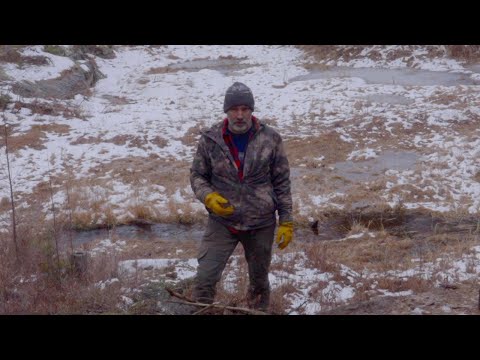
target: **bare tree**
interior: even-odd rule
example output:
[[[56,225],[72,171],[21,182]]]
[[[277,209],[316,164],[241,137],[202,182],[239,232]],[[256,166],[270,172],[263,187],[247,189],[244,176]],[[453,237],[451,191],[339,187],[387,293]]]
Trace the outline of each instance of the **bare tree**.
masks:
[[[57,232],[56,215],[55,205],[54,198],[54,192],[52,178],[52,171],[50,167],[50,161],[47,161],[48,165],[49,175],[49,185],[51,204],[51,209],[53,217],[53,237],[55,242],[55,246],[57,261],[58,270],[60,270],[60,260],[59,249]],[[53,157],[52,160],[53,162]]]
[[[19,252],[17,240],[17,224],[15,206],[13,186],[9,157],[8,138],[9,137],[8,126],[7,120],[2,110],[2,115],[4,123],[4,141],[5,145],[6,161],[8,177],[10,194],[10,199],[12,214],[12,236],[15,248],[16,256],[18,262],[19,260]]]
[[[70,245],[71,255],[74,251],[73,240],[73,222],[72,218],[73,216],[73,212],[71,204],[70,193],[70,185],[72,176],[72,172],[71,167],[67,162],[66,157],[65,157],[62,148],[61,152],[61,156],[63,163],[64,168],[67,170],[67,181],[65,182],[66,192],[66,202],[68,214],[68,232]]]

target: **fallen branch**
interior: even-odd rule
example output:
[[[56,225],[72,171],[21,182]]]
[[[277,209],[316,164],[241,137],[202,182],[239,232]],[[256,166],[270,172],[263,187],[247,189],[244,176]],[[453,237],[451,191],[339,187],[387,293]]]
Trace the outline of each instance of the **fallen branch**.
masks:
[[[260,311],[246,308],[229,306],[218,303],[207,304],[194,301],[181,294],[177,293],[171,289],[167,288],[166,289],[171,296],[181,299],[183,301],[167,301],[171,303],[176,303],[194,306],[201,307],[204,308],[192,314],[193,315],[197,315],[211,308],[216,308],[225,310],[236,311],[252,315],[267,315],[267,313]]]
[[[170,295],[170,296],[179,298],[180,299],[184,300],[188,302],[195,302],[194,300],[187,297],[181,294],[176,292],[170,288],[169,287],[165,287],[165,288]]]
[[[305,301],[295,308],[293,308],[289,313],[288,311],[287,315],[290,315],[292,312],[297,311],[304,305],[309,301],[307,300],[305,300]]]
[[[213,307],[211,303],[210,306],[206,307],[203,308],[199,310],[192,314],[193,315],[198,315]]]

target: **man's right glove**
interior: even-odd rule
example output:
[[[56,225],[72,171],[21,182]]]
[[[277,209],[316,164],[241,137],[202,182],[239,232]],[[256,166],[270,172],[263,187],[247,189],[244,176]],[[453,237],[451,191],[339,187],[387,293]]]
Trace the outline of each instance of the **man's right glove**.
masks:
[[[228,204],[228,200],[223,197],[217,192],[215,192],[208,194],[205,198],[205,204],[207,208],[208,208],[217,215],[220,216],[229,216],[233,214],[234,210],[233,206],[231,205],[224,207],[223,204]]]
[[[277,235],[276,243],[278,243],[278,248],[282,249],[286,248],[291,241],[293,237],[293,222],[282,222],[284,223],[280,223],[280,224]]]

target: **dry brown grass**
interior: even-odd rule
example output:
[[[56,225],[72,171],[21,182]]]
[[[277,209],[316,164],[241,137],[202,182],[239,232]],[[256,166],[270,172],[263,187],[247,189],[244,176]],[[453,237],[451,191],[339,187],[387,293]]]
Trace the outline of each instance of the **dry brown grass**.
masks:
[[[168,140],[164,138],[157,136],[150,140],[151,144],[152,143],[161,148],[162,148],[168,145]]]
[[[478,171],[475,175],[474,177],[475,181],[480,182],[480,171]]]
[[[36,150],[41,150],[47,148],[43,145],[47,138],[47,133],[54,133],[60,135],[68,134],[70,130],[70,126],[61,124],[45,124],[43,125],[34,125],[26,132],[19,134],[14,133],[10,136],[8,140],[9,150],[14,151],[27,148],[32,148]],[[4,139],[3,136],[0,140],[0,146],[4,146]]]
[[[480,58],[480,45],[446,45],[447,55],[455,59],[460,60],[466,61],[468,63],[472,63],[478,61]]]
[[[63,104],[59,102],[43,102],[35,100],[31,103],[27,103],[20,101],[16,101],[14,104],[14,111],[19,111],[23,108],[27,108],[31,110],[32,114],[44,115],[55,116],[62,116],[68,119],[74,118],[85,119],[85,115],[80,107],[81,106],[70,106]]]
[[[347,61],[357,57],[363,50],[365,46],[358,45],[358,46],[327,45],[326,45],[301,45],[297,47],[304,51],[308,56],[313,56],[316,61],[322,62],[326,62],[331,60],[340,59]]]
[[[83,230],[89,230],[97,228],[100,226],[98,223],[101,218],[101,214],[96,211],[88,210],[86,211],[77,211],[73,212],[72,217],[72,226],[74,230],[82,231]]]
[[[71,145],[91,144],[98,144],[103,142],[102,134],[96,137],[83,135],[79,137],[75,140],[70,142]]]
[[[387,50],[383,54],[369,45],[303,45],[297,47],[304,51],[307,56],[312,56],[316,62],[323,63],[333,60],[339,60],[348,61],[359,58],[361,52],[365,49],[370,49],[367,53],[361,56],[377,61],[385,60],[390,62],[399,59],[403,59],[407,64],[407,66],[413,66],[415,60],[413,53],[416,49],[421,48],[427,50],[426,58],[432,59],[446,56],[469,63],[476,63],[480,58],[480,45],[430,45],[424,46],[412,45],[408,45],[386,48],[386,46],[380,46],[380,49]]]
[[[418,187],[411,184],[404,184],[398,185],[393,186],[390,190],[391,193],[401,195],[403,202],[412,202],[429,201],[433,200],[433,196],[436,194],[434,190],[430,189],[426,190],[423,190]]]
[[[200,137],[200,133],[203,127],[204,129],[205,125],[205,122],[201,120],[200,120],[197,125],[194,126],[190,128],[186,131],[184,136],[180,138],[180,140],[184,145],[189,146],[193,146],[197,144]]]
[[[157,67],[149,69],[146,73],[148,75],[153,75],[162,74],[173,73],[183,70],[179,68],[173,68],[170,66],[164,66],[162,67]]]
[[[381,278],[376,278],[377,286],[380,289],[386,290],[392,292],[397,292],[406,291],[410,290],[415,293],[419,293],[424,292],[433,288],[434,284],[431,280],[427,280],[417,277],[410,277],[404,280],[399,278],[379,277]]]
[[[290,294],[296,293],[298,290],[293,284],[289,283],[283,283],[283,284],[271,290],[270,301],[268,312],[274,315],[283,315],[287,314],[286,310],[291,306],[291,302],[285,298]]]
[[[139,148],[144,150],[148,150],[147,145],[148,145],[148,141],[144,135],[144,137],[129,135],[117,135],[112,138],[107,140],[103,140],[102,142],[108,143],[112,143],[116,145],[121,146],[128,144],[128,147],[132,148],[133,147]]]
[[[118,261],[122,259],[161,257],[172,257],[170,244],[159,240],[155,242],[129,241],[128,248],[122,253],[107,253],[92,260],[91,271],[85,280],[80,282],[68,275],[60,279],[55,277],[55,263],[52,259],[51,245],[48,246],[48,237],[42,238],[38,236],[40,232],[35,229],[26,238],[36,238],[35,243],[27,243],[31,248],[23,253],[30,258],[28,272],[24,269],[22,274],[37,274],[38,281],[19,284],[16,277],[11,275],[12,269],[6,269],[14,264],[0,254],[0,300],[0,313],[37,313],[41,314],[76,313],[122,313],[126,311],[118,307],[122,293],[120,287],[140,288],[149,272],[143,271],[129,278],[123,278],[102,290],[92,284],[118,276],[116,268]],[[339,264],[343,264],[361,273],[367,269],[373,271],[399,270],[417,266],[418,262],[412,263],[411,259],[420,257],[422,263],[450,254],[443,263],[446,270],[455,259],[469,253],[471,246],[478,243],[478,235],[445,234],[439,227],[439,233],[420,241],[407,238],[397,238],[389,236],[341,241],[324,241],[316,243],[307,243],[295,242],[295,250],[303,250],[307,256],[307,267],[320,269],[334,274],[332,280],[345,284],[348,280],[339,270]],[[379,275],[373,279],[357,278],[355,285],[356,290],[355,297],[349,303],[367,300],[379,294],[378,289],[394,292],[411,290],[415,293],[432,291],[435,274],[428,281],[418,277],[398,278]],[[238,247],[235,254],[240,256],[239,267],[234,270],[237,278],[234,292],[226,291],[220,283],[217,301],[234,306],[246,306],[245,296],[248,285],[248,278],[242,248]],[[284,314],[291,305],[288,295],[295,294],[299,290],[286,278],[282,285],[272,290],[271,303],[269,312],[273,314]],[[324,291],[328,283],[320,282],[310,288],[309,297],[319,303],[323,310],[338,306],[335,294]],[[154,303],[150,304],[142,300],[128,312],[148,315],[157,311]],[[278,262],[272,265],[272,270],[281,270],[291,274],[299,259],[295,256],[290,261]],[[181,254],[185,258],[195,257],[198,243],[190,242],[179,247],[189,251]],[[358,222],[353,222],[350,226],[353,232],[365,230],[365,226]],[[173,274],[172,269],[162,269],[161,274]],[[474,270],[473,261],[467,268],[467,272]],[[2,251],[6,252],[9,246],[1,246]],[[151,273],[154,277],[159,275],[159,271]],[[47,222],[43,222],[45,227],[51,226]],[[302,313],[303,309],[299,307],[298,312]],[[6,235],[1,235],[6,242]],[[114,242],[115,235],[111,235]]]
[[[193,208],[191,203],[196,201],[192,196],[183,190],[190,186],[189,182],[189,171],[190,163],[181,163],[153,157],[147,158],[131,158],[117,159],[108,164],[101,164],[88,170],[93,175],[82,179],[75,179],[66,173],[52,177],[55,190],[65,192],[69,187],[70,199],[70,204],[56,204],[59,219],[63,221],[72,209],[72,220],[74,228],[83,230],[104,227],[109,227],[129,222],[136,219],[141,219],[158,222],[190,224],[204,222],[205,218],[204,212]],[[119,217],[119,205],[111,204],[110,197],[119,195],[113,186],[112,179],[122,182],[131,187],[133,193],[125,212]],[[38,204],[46,204],[49,200],[50,192],[49,183],[44,181],[37,184],[32,193],[24,194],[16,193],[31,206]],[[159,200],[151,201],[147,199],[149,193],[153,193],[159,190],[153,185],[159,185],[165,188],[165,196],[171,200],[167,204],[167,211],[162,211],[156,206],[164,202]],[[174,195],[178,190],[187,201],[179,203],[174,199]],[[8,199],[3,202],[6,212],[9,204]],[[106,173],[111,173],[109,177],[104,177]]]
[[[309,268],[313,268],[318,269],[323,272],[329,272],[333,273],[339,270],[339,265],[336,259],[332,258],[329,252],[329,247],[327,242],[319,242],[321,243],[305,244],[304,250],[307,258],[306,264]]]
[[[316,137],[297,139],[288,139],[284,141],[285,149],[291,165],[296,166],[306,161],[306,159],[317,158],[323,156],[324,158],[323,162],[327,164],[346,160],[347,155],[353,150],[353,145],[342,140],[341,139],[339,134],[333,131]]]
[[[44,56],[29,56],[23,55],[20,51],[22,46],[4,45],[0,45],[0,62],[14,63],[21,67],[26,66],[32,65],[37,66],[48,65],[50,62],[48,58]]]
[[[335,270],[335,266],[341,263],[357,271],[361,271],[367,269],[374,271],[385,271],[408,267],[410,264],[410,259],[415,255],[413,252],[413,243],[411,239],[400,239],[385,235],[374,231],[375,237],[365,236],[360,239],[349,239],[341,241],[334,241],[326,242],[322,251],[328,254],[328,258],[331,259],[331,264],[327,263],[329,269]],[[309,253],[313,252],[310,248]]]
[[[0,94],[0,111],[4,111],[12,99],[10,95],[6,94]],[[0,67],[0,80],[2,80],[2,70]]]
[[[121,105],[125,105],[129,104],[136,103],[136,102],[129,99],[124,96],[121,96],[111,95],[106,94],[102,96],[103,98],[108,100],[110,104],[114,106]]]
[[[155,218],[153,210],[148,206],[146,205],[140,204],[136,204],[131,206],[127,210],[132,213],[135,219],[148,220],[152,220]]]
[[[8,138],[9,151],[14,151],[29,147],[38,150],[46,149],[43,144],[46,140],[46,135],[44,131],[37,127],[32,127],[29,131],[24,133],[20,135],[15,135]],[[1,146],[5,146],[4,137],[0,141]]]
[[[24,220],[29,222],[21,224],[20,239],[20,263],[15,262],[14,250],[8,234],[0,234],[0,313],[5,314],[72,314],[103,313],[108,312],[115,313],[122,312],[118,307],[121,285],[129,285],[121,281],[115,283],[102,290],[93,285],[99,281],[106,280],[116,276],[117,261],[114,253],[101,257],[89,258],[88,272],[80,279],[72,272],[69,260],[69,254],[60,249],[60,259],[56,259],[55,245],[52,236],[52,223],[42,220],[26,219],[25,214],[21,214]]]
[[[205,218],[205,214],[194,211],[190,203],[179,203],[169,199],[168,206],[169,213],[166,216],[165,214],[158,217],[159,222],[173,223],[186,224],[193,224],[201,222]]]
[[[181,63],[177,63],[161,67],[157,67],[151,68],[145,73],[148,75],[153,75],[162,74],[175,73],[181,71],[187,71],[196,70],[187,65],[183,67]],[[220,62],[227,60],[233,62],[230,64],[223,63],[221,68],[230,67],[233,69],[245,67],[250,67],[253,65],[244,65],[235,63],[246,59],[246,57],[239,58],[230,55],[228,56],[221,56],[216,60]],[[208,58],[196,58],[191,60],[192,62],[199,61],[213,61]],[[166,57],[174,60],[179,58],[178,57],[170,55]],[[210,67],[205,65],[203,68],[215,68],[216,66],[214,64]]]
[[[75,140],[70,142],[71,145],[87,144],[91,144],[112,143],[119,146],[123,146],[128,144],[128,147],[134,147],[142,149],[146,151],[149,150],[148,145],[149,141],[145,135],[143,137],[131,135],[117,135],[109,139],[105,139],[104,134],[99,134],[101,135],[95,137],[91,136],[87,136],[83,135]]]
[[[74,277],[69,276],[59,281],[54,281],[42,276],[34,283],[24,284],[16,287],[22,301],[8,301],[4,304],[5,310],[4,314],[92,314],[115,313],[123,313],[117,306],[120,301],[121,289],[122,284],[119,281],[103,289],[94,286],[94,278],[101,280],[98,274],[92,275],[91,280],[83,282]]]
[[[173,193],[179,188],[186,188],[189,184],[189,169],[191,165],[189,162],[181,162],[153,156],[148,157],[132,157],[117,159],[113,160],[109,163],[102,164],[90,170],[93,173],[110,173],[112,178],[118,177],[121,181],[127,184],[138,184],[142,182],[152,185],[160,185],[166,188],[167,193]]]
[[[439,92],[441,91],[434,93],[434,94],[425,100],[429,102],[430,103],[444,105],[450,105],[450,106],[461,101],[461,99],[458,94],[445,92]],[[462,104],[465,106],[468,104]]]
[[[238,276],[234,285],[234,291],[228,291],[226,290],[222,281],[217,285],[217,291],[216,295],[215,300],[221,303],[229,306],[244,307],[248,307],[247,302],[248,280],[248,276]],[[245,264],[240,266],[246,266]],[[231,287],[231,285],[228,286]]]

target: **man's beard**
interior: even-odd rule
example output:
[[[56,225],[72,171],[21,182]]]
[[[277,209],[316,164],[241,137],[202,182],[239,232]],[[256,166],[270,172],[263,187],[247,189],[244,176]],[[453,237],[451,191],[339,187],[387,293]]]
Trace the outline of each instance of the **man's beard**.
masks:
[[[231,132],[239,134],[242,134],[248,131],[251,126],[251,120],[245,119],[232,119],[234,120],[229,120],[229,128]]]

